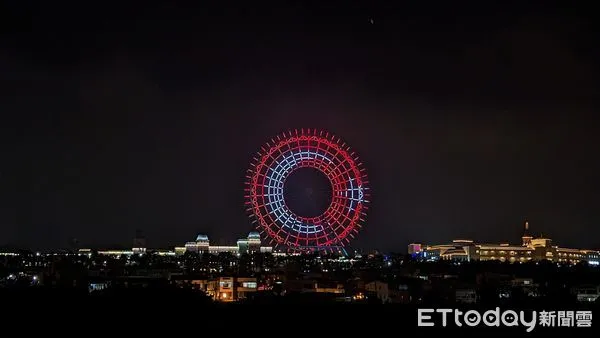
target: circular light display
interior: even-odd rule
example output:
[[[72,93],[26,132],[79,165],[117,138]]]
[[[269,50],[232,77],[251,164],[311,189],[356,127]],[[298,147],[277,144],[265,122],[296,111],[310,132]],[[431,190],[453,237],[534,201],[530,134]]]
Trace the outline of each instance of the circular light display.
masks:
[[[364,219],[368,201],[368,183],[365,171],[354,152],[338,138],[324,131],[301,129],[279,135],[264,145],[255,157],[247,176],[246,201],[249,211],[262,235],[271,239],[271,244],[286,246],[292,248],[301,248],[342,246],[348,243],[358,231]],[[319,171],[327,177],[331,186],[331,196],[329,205],[324,212],[317,215],[301,215],[294,212],[289,208],[284,197],[284,189],[287,178],[297,170],[302,168],[312,168]]]

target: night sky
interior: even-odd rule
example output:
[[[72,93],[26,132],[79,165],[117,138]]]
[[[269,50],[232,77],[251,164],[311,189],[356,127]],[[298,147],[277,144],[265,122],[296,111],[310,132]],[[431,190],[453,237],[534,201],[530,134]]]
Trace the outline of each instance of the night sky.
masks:
[[[73,236],[84,246],[131,246],[136,229],[142,229],[151,247],[173,247],[206,232],[214,243],[230,244],[252,230],[244,208],[244,175],[255,152],[274,135],[295,128],[323,128],[343,138],[357,152],[367,168],[373,190],[367,225],[351,245],[365,249],[404,250],[410,241],[434,243],[465,237],[488,242],[518,242],[523,221],[528,217],[533,233],[551,236],[558,245],[600,248],[598,161],[600,125],[594,113],[598,112],[598,35],[591,8],[546,8],[538,6],[500,7],[437,7],[438,3],[399,7],[379,6],[373,1],[347,1],[322,5],[280,5],[218,1],[204,8],[150,5],[143,7],[105,7],[104,2],[72,2],[62,7],[55,2],[33,6],[24,1],[6,1],[1,5],[0,82],[0,244],[41,248],[66,247]]]

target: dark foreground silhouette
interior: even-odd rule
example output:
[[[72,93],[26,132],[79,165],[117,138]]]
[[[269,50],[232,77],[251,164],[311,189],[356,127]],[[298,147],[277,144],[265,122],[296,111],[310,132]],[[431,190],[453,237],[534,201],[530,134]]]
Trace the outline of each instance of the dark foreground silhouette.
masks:
[[[547,336],[551,330],[567,333],[572,332],[580,336],[594,336],[595,328],[550,328],[538,327],[531,333],[526,333],[524,328],[455,327],[452,323],[446,327],[421,327],[417,327],[419,308],[459,308],[464,311],[476,309],[482,313],[495,307],[485,305],[465,306],[434,304],[404,305],[364,303],[337,303],[327,296],[303,294],[290,294],[284,297],[264,294],[247,301],[235,303],[215,303],[203,293],[195,290],[164,286],[141,288],[114,288],[91,293],[87,290],[68,288],[24,288],[0,289],[0,296],[4,310],[3,323],[17,323],[26,318],[36,318],[36,322],[51,327],[59,325],[67,331],[84,324],[93,331],[114,330],[132,330],[151,333],[157,330],[170,329],[182,333],[192,330],[195,324],[213,328],[218,332],[230,332],[241,329],[248,330],[261,327],[272,332],[286,332],[305,329],[307,325],[318,325],[318,334],[355,335],[357,331],[389,332],[391,336],[403,336],[414,330],[425,334],[458,332],[462,334],[508,334],[512,336]],[[523,310],[529,317],[532,310],[572,310],[587,309],[598,315],[596,304],[586,306],[556,302],[552,304],[534,304],[518,306],[501,306],[502,310]],[[593,318],[600,323],[600,317]]]

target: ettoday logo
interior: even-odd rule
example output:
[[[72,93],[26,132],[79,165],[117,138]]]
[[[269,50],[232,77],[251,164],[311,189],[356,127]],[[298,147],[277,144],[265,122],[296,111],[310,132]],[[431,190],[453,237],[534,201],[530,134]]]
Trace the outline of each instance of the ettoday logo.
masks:
[[[418,309],[418,326],[423,327],[431,327],[439,325],[446,327],[452,321],[456,327],[475,327],[479,326],[498,327],[502,326],[509,327],[524,327],[527,333],[533,331],[538,325],[546,327],[591,327],[592,311],[540,311],[539,313],[536,311],[518,311],[510,310],[502,311],[497,307],[482,313],[476,310],[463,311],[456,309]]]

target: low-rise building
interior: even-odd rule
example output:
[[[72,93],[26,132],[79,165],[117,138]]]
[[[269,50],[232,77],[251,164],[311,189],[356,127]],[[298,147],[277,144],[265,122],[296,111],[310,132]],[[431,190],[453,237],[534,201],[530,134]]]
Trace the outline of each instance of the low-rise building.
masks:
[[[216,279],[208,281],[206,292],[213,300],[224,302],[233,302],[243,300],[250,297],[251,294],[257,292],[257,279],[253,277],[220,277]]]
[[[478,299],[477,298],[477,293],[475,289],[473,288],[459,288],[455,290],[455,300],[457,303],[466,304],[473,304],[477,303]]]
[[[581,285],[572,288],[570,292],[575,295],[578,302],[587,303],[596,302],[600,296],[600,286],[596,285]]]
[[[374,281],[365,284],[365,290],[367,294],[376,297],[379,301],[383,303],[387,303],[391,302],[389,288],[388,283],[380,281]]]

